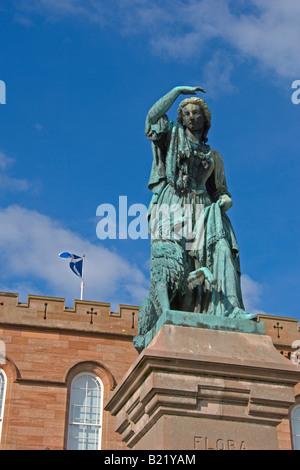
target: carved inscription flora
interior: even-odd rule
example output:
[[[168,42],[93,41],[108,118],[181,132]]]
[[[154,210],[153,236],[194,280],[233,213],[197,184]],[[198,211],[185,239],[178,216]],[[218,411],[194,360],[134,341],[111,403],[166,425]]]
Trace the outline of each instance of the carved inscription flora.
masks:
[[[194,449],[197,450],[247,450],[247,447],[245,441],[241,440],[226,439],[222,438],[214,439],[206,437],[198,436],[194,436]]]

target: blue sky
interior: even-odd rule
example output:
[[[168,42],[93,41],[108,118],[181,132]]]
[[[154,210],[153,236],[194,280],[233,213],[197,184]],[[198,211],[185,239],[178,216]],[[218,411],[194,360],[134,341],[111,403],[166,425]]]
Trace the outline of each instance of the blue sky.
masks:
[[[138,305],[148,291],[150,240],[98,240],[96,208],[103,203],[113,204],[118,209],[119,196],[127,196],[128,206],[135,203],[148,205],[151,195],[147,187],[152,160],[151,147],[144,135],[144,123],[147,112],[156,100],[176,85],[203,86],[207,91],[206,99],[213,117],[208,143],[222,154],[229,188],[234,204],[228,213],[236,233],[240,249],[244,300],[249,311],[300,318],[299,277],[299,140],[300,106],[292,103],[292,83],[300,78],[300,4],[298,0],[186,0],[145,1],[141,0],[0,0],[0,79],[6,83],[6,105],[0,105],[0,253],[1,260],[0,291],[19,292],[22,302],[30,294],[64,297],[69,307],[80,294],[80,281],[58,255],[62,250],[86,256],[86,299],[111,303],[115,311],[120,303]],[[168,114],[171,119],[175,118],[180,97]]]

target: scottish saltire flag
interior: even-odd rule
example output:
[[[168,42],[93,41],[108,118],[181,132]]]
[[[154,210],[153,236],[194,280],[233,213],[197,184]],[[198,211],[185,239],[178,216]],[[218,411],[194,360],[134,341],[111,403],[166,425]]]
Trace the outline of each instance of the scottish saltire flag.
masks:
[[[83,257],[78,256],[74,254],[70,254],[69,252],[61,252],[59,256],[66,259],[70,258],[70,262],[69,264],[71,269],[75,274],[81,278],[83,277]]]

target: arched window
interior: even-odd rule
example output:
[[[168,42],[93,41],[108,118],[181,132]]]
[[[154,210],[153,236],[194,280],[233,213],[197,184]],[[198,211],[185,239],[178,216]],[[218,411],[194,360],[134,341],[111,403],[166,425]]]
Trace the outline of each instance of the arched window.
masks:
[[[68,433],[68,450],[97,450],[101,449],[101,433],[103,405],[103,385],[101,381],[95,374],[89,373],[80,373],[72,379],[71,388]]]
[[[300,450],[300,405],[296,405],[292,410],[291,415],[291,426],[292,430],[293,446],[294,450]]]
[[[1,368],[0,370],[0,440],[1,442],[2,425],[3,421],[4,407],[5,402],[6,384],[7,382],[5,373],[4,372]]]

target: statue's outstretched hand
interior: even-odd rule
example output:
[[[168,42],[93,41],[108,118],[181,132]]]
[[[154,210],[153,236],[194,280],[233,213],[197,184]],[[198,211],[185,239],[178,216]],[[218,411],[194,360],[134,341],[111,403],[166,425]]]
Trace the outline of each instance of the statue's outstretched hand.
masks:
[[[210,270],[206,267],[201,267],[190,273],[187,280],[188,282],[188,288],[191,290],[205,282],[206,288],[208,289],[212,289],[212,287],[216,282],[216,280]]]
[[[229,196],[225,195],[223,195],[218,199],[217,203],[221,209],[222,208],[224,211],[228,211],[231,208],[233,204],[232,200]]]
[[[180,90],[180,93],[186,95],[196,95],[197,90],[198,91],[202,91],[200,92],[206,93],[206,91],[201,87],[193,87],[185,86],[181,86],[177,88],[181,89]]]
[[[196,95],[196,92],[199,91],[206,93],[204,89],[200,87],[180,86],[176,86],[169,92],[156,102],[152,107],[149,112],[147,116],[147,120],[153,124],[157,123],[158,119],[162,117],[169,109],[175,101],[179,96],[180,94],[187,95]]]

